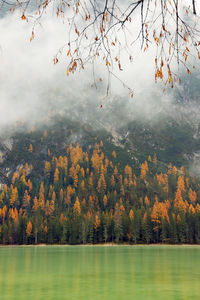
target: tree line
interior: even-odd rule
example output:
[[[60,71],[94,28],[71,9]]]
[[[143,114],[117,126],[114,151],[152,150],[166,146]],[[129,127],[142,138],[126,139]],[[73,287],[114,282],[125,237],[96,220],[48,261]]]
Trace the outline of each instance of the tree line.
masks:
[[[80,145],[64,147],[66,155],[55,157],[48,148],[48,158],[44,164],[42,179],[38,179],[36,167],[33,173],[33,166],[27,163],[18,167],[12,175],[11,184],[5,185],[0,192],[0,244],[36,244],[41,243],[76,244],[113,242],[118,243],[200,243],[200,180],[196,177],[191,177],[183,167],[178,169],[170,163],[166,172],[158,172],[158,164],[156,155],[149,155],[146,161],[141,164],[139,174],[129,165],[122,166],[116,152],[112,151],[112,159],[108,158],[104,153],[103,141],[94,144],[90,153],[84,152]],[[28,149],[29,155],[34,154],[34,147],[31,143]]]

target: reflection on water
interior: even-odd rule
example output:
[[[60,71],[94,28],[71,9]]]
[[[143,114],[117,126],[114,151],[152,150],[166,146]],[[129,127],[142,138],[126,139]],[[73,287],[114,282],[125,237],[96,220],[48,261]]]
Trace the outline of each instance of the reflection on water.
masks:
[[[75,246],[49,246],[45,247],[12,247],[0,248],[0,290],[1,300],[14,300],[65,299],[105,299],[103,300],[112,299],[176,299],[199,299],[200,265],[200,247],[140,246],[115,246],[111,247]]]

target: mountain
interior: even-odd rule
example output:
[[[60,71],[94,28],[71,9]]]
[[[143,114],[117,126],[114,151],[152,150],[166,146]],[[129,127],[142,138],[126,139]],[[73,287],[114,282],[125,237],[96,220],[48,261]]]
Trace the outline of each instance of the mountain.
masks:
[[[66,119],[57,120],[53,128],[47,128],[43,131],[32,128],[30,133],[24,132],[16,134],[10,140],[4,141],[4,147],[8,151],[3,158],[1,171],[4,170],[3,183],[0,193],[0,243],[7,244],[60,243],[77,244],[110,242],[147,243],[200,243],[200,186],[198,178],[190,175],[184,167],[178,169],[171,164],[167,166],[158,161],[155,153],[141,163],[133,155],[125,145],[114,145],[113,136],[102,130],[93,134],[92,129],[70,121],[66,128]]]
[[[193,87],[193,98],[189,99],[190,85],[185,84],[164,95],[157,91],[152,94],[149,101],[142,92],[139,99],[132,102],[114,97],[104,102],[100,99],[93,101],[84,97],[79,101],[72,99],[58,107],[50,101],[45,111],[41,112],[45,117],[40,123],[33,120],[23,122],[22,120],[12,127],[1,130],[0,151],[0,243],[6,244],[43,243],[95,243],[108,242],[151,243],[161,242],[170,243],[200,243],[200,237],[200,187],[198,175],[198,163],[200,155],[200,126],[198,94]]]
[[[16,170],[27,162],[35,165],[38,161],[37,168],[38,176],[41,177],[40,173],[45,160],[48,156],[48,149],[55,155],[63,155],[66,146],[79,144],[85,151],[90,152],[92,147],[96,142],[102,140],[104,144],[104,151],[110,158],[113,150],[117,152],[120,164],[124,167],[126,164],[130,164],[139,171],[140,164],[150,155],[156,154],[160,171],[165,171],[170,162],[179,167],[184,166],[194,174],[200,174],[200,106],[198,98],[198,85],[199,79],[195,76],[188,82],[185,78],[182,86],[177,85],[173,91],[167,91],[166,95],[158,92],[154,92],[149,101],[142,93],[140,99],[133,103],[129,100],[123,100],[116,97],[107,100],[102,104],[101,100],[96,100],[86,99],[79,101],[70,100],[66,107],[60,105],[61,109],[56,114],[52,114],[52,110],[55,110],[55,104],[47,112],[47,117],[44,123],[32,126],[20,123],[9,131],[5,131],[0,140],[0,153],[1,171],[0,176],[2,183]],[[31,143],[34,150],[32,156],[28,150]]]

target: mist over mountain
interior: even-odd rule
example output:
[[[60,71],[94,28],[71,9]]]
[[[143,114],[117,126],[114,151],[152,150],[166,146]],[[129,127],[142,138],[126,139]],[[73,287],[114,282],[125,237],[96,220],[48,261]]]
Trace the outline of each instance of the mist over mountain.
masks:
[[[31,24],[27,24],[15,18],[17,13],[13,15],[7,14],[1,15],[0,24],[1,47],[0,56],[0,88],[1,92],[0,103],[1,107],[0,116],[1,152],[2,161],[7,161],[7,155],[14,150],[20,134],[25,136],[30,133],[32,126],[39,132],[48,129],[51,133],[51,143],[54,144],[53,132],[54,128],[58,133],[59,124],[58,120],[66,120],[66,125],[63,125],[62,130],[73,127],[74,121],[77,125],[75,132],[64,142],[86,144],[89,135],[98,137],[99,132],[105,132],[105,140],[109,141],[109,148],[116,147],[124,151],[124,155],[130,155],[133,161],[139,163],[150,154],[156,153],[160,163],[164,165],[173,162],[178,166],[185,165],[193,172],[199,173],[200,147],[200,127],[199,80],[198,71],[190,76],[186,75],[183,79],[181,85],[176,85],[173,90],[168,89],[163,93],[163,87],[154,83],[154,67],[152,53],[144,54],[140,53],[140,48],[133,56],[133,63],[127,64],[124,56],[124,71],[119,73],[123,81],[133,88],[135,93],[133,99],[129,98],[127,90],[115,78],[110,81],[110,93],[106,97],[107,79],[103,65],[99,64],[95,71],[95,78],[93,77],[92,67],[88,66],[84,71],[68,76],[66,74],[66,54],[61,56],[57,65],[53,65],[53,58],[66,39],[66,28],[59,19],[46,17],[42,25],[38,27],[34,40],[30,43]],[[89,131],[83,131],[87,127]],[[20,160],[15,167],[20,164]]]

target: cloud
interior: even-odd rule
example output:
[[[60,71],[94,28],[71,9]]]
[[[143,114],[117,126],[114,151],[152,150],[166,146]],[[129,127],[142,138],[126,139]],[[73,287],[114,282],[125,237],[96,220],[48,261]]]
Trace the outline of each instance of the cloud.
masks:
[[[133,118],[152,118],[172,108],[174,99],[172,94],[162,94],[162,88],[154,83],[154,48],[146,54],[142,52],[139,44],[136,45],[133,55],[133,62],[129,63],[129,58],[126,51],[122,51],[121,60],[123,71],[114,70],[115,74],[125,83],[134,89],[135,95],[132,101],[129,97],[127,91],[119,81],[114,78],[111,81],[111,94],[106,98],[107,75],[105,66],[105,62],[97,61],[95,72],[98,87],[96,90],[94,86],[93,70],[91,64],[87,65],[84,71],[68,76],[66,74],[67,58],[65,47],[58,64],[53,65],[53,59],[60,47],[66,43],[68,28],[66,24],[63,24],[62,19],[52,16],[51,6],[40,26],[36,26],[35,37],[31,43],[30,38],[32,30],[32,26],[31,22],[21,21],[19,12],[12,14],[1,15],[0,24],[0,94],[0,132],[9,126],[13,126],[21,120],[30,125],[34,123],[45,123],[50,116],[54,113],[64,112],[73,118],[78,118],[83,121],[93,121],[108,122],[111,124],[114,120],[117,125],[116,114],[120,120],[120,124]],[[103,84],[97,79],[103,78]],[[102,109],[99,108],[102,103]]]

